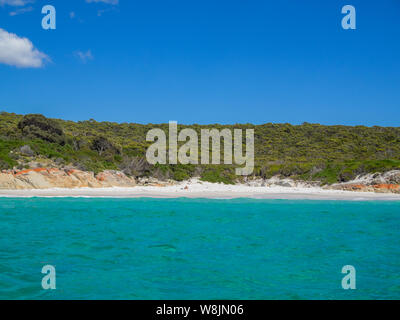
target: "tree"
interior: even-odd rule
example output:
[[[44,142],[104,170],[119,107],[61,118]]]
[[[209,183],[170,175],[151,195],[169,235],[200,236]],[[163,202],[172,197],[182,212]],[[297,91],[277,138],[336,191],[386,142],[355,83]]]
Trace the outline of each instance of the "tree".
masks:
[[[101,137],[96,137],[92,143],[91,148],[91,149],[96,151],[101,155],[106,152],[109,153],[115,154],[119,154],[120,153],[119,151],[107,138],[100,136]]]
[[[18,127],[26,138],[38,138],[51,143],[57,143],[61,145],[65,145],[65,135],[61,126],[55,120],[49,119],[40,114],[30,114],[24,116],[22,120],[18,123]]]

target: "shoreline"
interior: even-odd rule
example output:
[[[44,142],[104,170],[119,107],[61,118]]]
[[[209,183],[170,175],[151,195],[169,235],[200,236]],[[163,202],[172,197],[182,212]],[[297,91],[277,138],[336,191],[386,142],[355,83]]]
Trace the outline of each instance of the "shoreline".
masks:
[[[150,177],[135,178],[126,176],[122,171],[107,170],[97,174],[90,172],[73,169],[43,168],[37,168],[13,172],[0,173],[0,197],[75,197],[98,198],[194,198],[225,199],[248,198],[252,199],[343,200],[364,201],[373,200],[400,201],[400,170],[394,170],[383,173],[369,174],[357,177],[351,181],[324,186],[318,181],[299,181],[279,176],[274,176],[268,179],[253,178],[231,185],[206,182],[197,177],[180,182],[172,180],[161,180]]]
[[[100,188],[62,188],[40,189],[6,190],[0,188],[0,198],[31,198],[35,197],[52,198],[65,198],[69,197],[76,198],[153,198],[162,199],[185,198],[195,199],[199,198],[214,199],[231,199],[246,198],[255,199],[310,200],[338,200],[361,201],[400,201],[400,194],[330,190],[314,187],[264,187],[241,185],[228,185],[209,183],[191,183],[185,182],[176,185],[163,187],[155,186],[120,187]]]

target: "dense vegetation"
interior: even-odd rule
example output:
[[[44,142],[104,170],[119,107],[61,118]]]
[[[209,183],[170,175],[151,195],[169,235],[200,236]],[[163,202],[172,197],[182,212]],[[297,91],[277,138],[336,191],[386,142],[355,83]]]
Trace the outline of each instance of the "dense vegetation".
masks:
[[[76,122],[45,118],[41,115],[19,115],[4,112],[0,114],[0,169],[7,169],[15,167],[20,169],[28,167],[30,161],[48,161],[59,166],[73,166],[81,169],[97,172],[107,169],[123,170],[126,174],[139,177],[150,176],[160,179],[168,179],[183,180],[193,176],[201,176],[204,181],[231,183],[238,178],[234,173],[234,166],[228,165],[215,166],[211,165],[149,165],[145,158],[146,149],[151,143],[145,141],[147,132],[154,128],[161,128],[168,134],[168,124],[148,125],[125,123],[97,122],[93,120]],[[306,123],[299,125],[269,123],[262,125],[213,125],[205,126],[197,125],[185,126],[179,125],[179,130],[189,126],[199,132],[203,128],[228,128],[255,129],[255,154],[256,166],[253,174],[258,177],[267,178],[277,174],[287,177],[309,180],[318,180],[324,183],[332,183],[340,181],[347,181],[362,173],[379,172],[400,168],[400,128],[354,126],[327,126]]]

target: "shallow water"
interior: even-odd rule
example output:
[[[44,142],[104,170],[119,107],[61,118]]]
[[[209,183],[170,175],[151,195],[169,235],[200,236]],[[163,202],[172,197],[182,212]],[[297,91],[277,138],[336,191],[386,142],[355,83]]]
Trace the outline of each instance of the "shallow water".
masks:
[[[49,199],[32,198],[28,199],[0,199],[0,298],[5,299],[400,299],[400,202],[377,202],[261,200],[238,199],[234,200],[178,199],[73,199],[69,198]],[[341,270],[344,265],[353,265],[357,272],[357,290],[343,290],[341,286],[342,275]],[[41,286],[43,266],[49,264],[55,266],[57,290],[43,290]]]

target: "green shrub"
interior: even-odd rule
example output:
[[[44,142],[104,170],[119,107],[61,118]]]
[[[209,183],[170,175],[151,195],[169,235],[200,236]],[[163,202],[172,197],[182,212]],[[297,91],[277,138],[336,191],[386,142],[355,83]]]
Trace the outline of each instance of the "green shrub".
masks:
[[[18,128],[22,131],[23,136],[27,138],[38,138],[51,143],[56,143],[61,145],[65,145],[65,136],[63,131],[60,125],[56,121],[47,118],[42,115],[38,114],[30,114],[25,116],[18,124]]]
[[[207,168],[201,175],[201,180],[204,181],[214,183],[234,184],[235,183],[235,179],[237,178],[231,170],[227,169],[223,170],[219,168]]]

